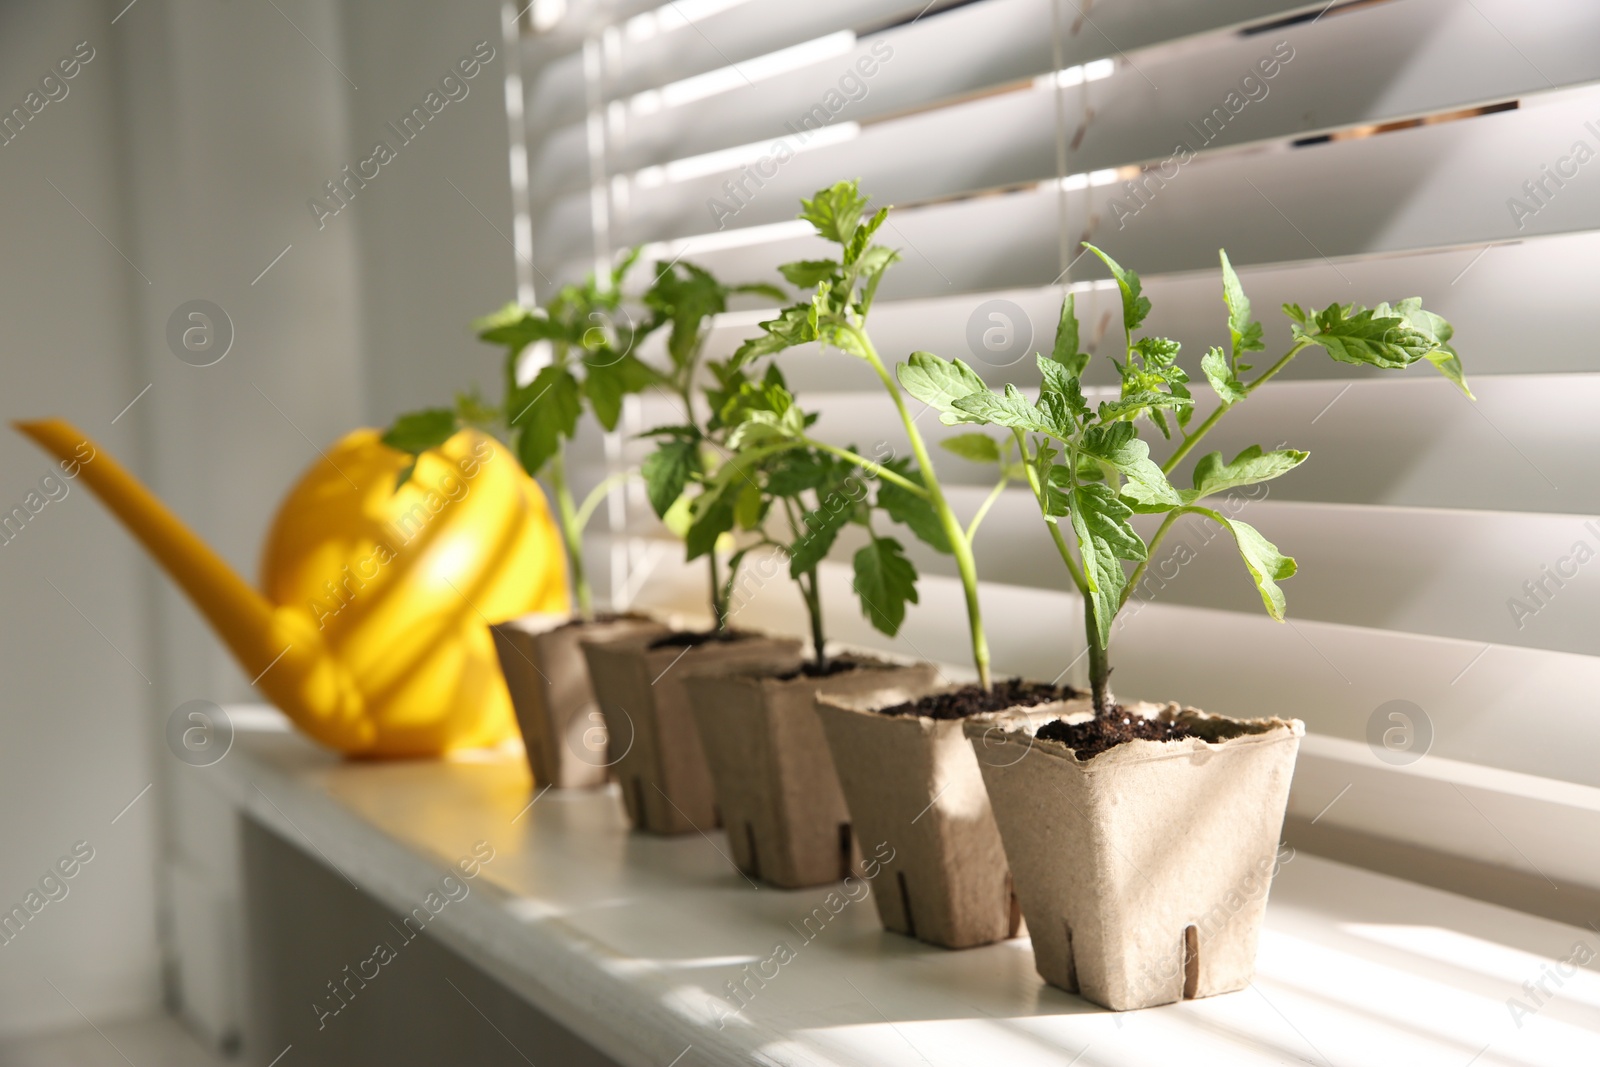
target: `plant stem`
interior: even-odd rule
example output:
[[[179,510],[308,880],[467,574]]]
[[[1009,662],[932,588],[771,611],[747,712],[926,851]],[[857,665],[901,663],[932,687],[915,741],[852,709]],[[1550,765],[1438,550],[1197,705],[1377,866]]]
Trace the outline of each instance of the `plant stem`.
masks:
[[[629,469],[609,475],[594,487],[579,506],[576,513],[576,523],[579,530],[585,530],[599,504],[615,489],[637,473],[634,469]]]
[[[727,623],[726,605],[722,595],[719,577],[719,567],[714,547],[707,555],[709,570],[711,602],[714,620],[714,632],[720,635],[725,631]]]
[[[808,612],[814,652],[813,657],[820,671],[825,670],[826,665],[824,625],[820,597],[820,585],[818,571],[815,567],[810,571],[795,578]],[[793,543],[797,543],[802,539],[804,531],[803,521],[796,513],[796,502],[788,497],[780,497],[790,529]]]
[[[925,444],[906,406],[898,384],[888,372],[866,333],[858,327],[850,327],[869,362],[893,400],[923,477],[930,502],[939,518],[956,561],[963,586],[968,617],[972,652],[981,687],[986,691],[991,690],[990,656],[982,623],[975,562],[967,536],[945,498]]]
[[[1100,648],[1099,643],[1093,600],[1086,596],[1084,600],[1085,606],[1085,630],[1089,660],[1089,674],[1092,692],[1092,707],[1097,718],[1110,718],[1114,712],[1109,690],[1109,648]]]
[[[554,491],[562,535],[566,550],[580,617],[589,622],[593,617],[592,592],[585,572],[583,554],[583,523],[579,520],[567,480],[565,468],[565,442],[558,437],[556,450],[547,465],[548,476]]]
[[[1163,473],[1170,474],[1199,441],[1219,422],[1223,415],[1233,407],[1233,403],[1221,403],[1202,424],[1186,436],[1172,456],[1162,466]],[[1244,390],[1247,395],[1279,373],[1300,351],[1312,343],[1308,340],[1298,342],[1267,371],[1254,381],[1245,386]]]
[[[1124,587],[1118,605],[1119,610],[1125,604],[1142,578],[1162,541],[1179,516],[1184,513],[1184,509],[1178,509],[1168,513],[1147,547],[1146,558],[1139,563]]]
[[[1009,477],[1003,476],[984,500],[970,522],[966,530],[966,537],[969,542],[973,541],[980,525],[1009,482]]]
[[[932,500],[929,490],[887,468],[852,451],[815,440],[802,435],[796,442],[840,457],[862,468],[872,476],[892,483],[923,499]]]
[[[1080,595],[1087,599],[1089,585],[1073,557],[1057,522],[1050,521],[1046,494],[1027,452],[1026,437],[1022,430],[1013,430],[1018,442],[1020,455],[1030,484],[1058,551]]]

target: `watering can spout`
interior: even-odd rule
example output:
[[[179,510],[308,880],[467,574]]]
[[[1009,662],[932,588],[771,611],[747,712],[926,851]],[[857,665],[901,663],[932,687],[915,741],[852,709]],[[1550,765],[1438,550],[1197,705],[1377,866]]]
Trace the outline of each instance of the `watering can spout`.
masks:
[[[265,694],[311,737],[343,752],[359,753],[373,747],[377,731],[354,680],[333,654],[307,611],[274,604],[253,588],[129,472],[79,430],[61,419],[14,423],[14,427],[60,460],[63,473],[84,481],[172,577],[224,641],[244,671]]]

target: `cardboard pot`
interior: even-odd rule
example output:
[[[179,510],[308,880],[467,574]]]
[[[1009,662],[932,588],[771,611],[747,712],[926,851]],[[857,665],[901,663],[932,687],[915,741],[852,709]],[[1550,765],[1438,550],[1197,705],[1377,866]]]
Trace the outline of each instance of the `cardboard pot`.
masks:
[[[931,664],[900,665],[867,657],[844,655],[835,658],[856,664],[856,668],[818,679],[795,673],[791,678],[750,668],[717,675],[692,675],[687,683],[699,735],[705,750],[734,861],[745,874],[782,888],[797,888],[836,882],[850,873],[855,851],[850,818],[815,707],[817,695],[869,698],[932,685],[937,673]],[[790,672],[800,667],[798,656]]]
[[[877,709],[930,694],[936,687],[912,688],[893,699],[818,698],[817,706],[862,853],[886,843],[894,852],[875,881],[873,894],[882,924],[888,929],[945,948],[973,947],[1019,935],[1023,921],[974,750],[966,741],[962,721],[878,714]]]
[[[651,648],[661,633],[645,633],[581,642],[595,696],[607,723],[609,763],[621,789],[628,817],[635,828],[662,834],[703,832],[720,825],[713,785],[691,712],[686,681],[691,674],[712,674],[751,666],[781,671],[798,663],[798,640],[740,632],[731,640]]]
[[[1031,935],[1038,972],[1046,981],[1113,1010],[1127,1010],[1242,989],[1252,978],[1260,925],[1276,860],[1295,756],[1305,727],[1296,719],[1235,720],[1169,704],[1135,706],[1134,711],[1188,722],[1196,736],[1170,742],[1132,740],[1081,762],[1067,745],[1033,736],[1040,725],[1064,713],[1005,713],[965,724],[974,749],[983,748],[982,771]]]
[[[628,616],[585,622],[564,614],[532,614],[493,626],[495,645],[510,694],[536,786],[552,785],[557,788],[589,788],[605,784],[609,768],[603,720],[593,693],[580,641],[608,639],[636,633],[665,634],[668,627],[642,616]]]

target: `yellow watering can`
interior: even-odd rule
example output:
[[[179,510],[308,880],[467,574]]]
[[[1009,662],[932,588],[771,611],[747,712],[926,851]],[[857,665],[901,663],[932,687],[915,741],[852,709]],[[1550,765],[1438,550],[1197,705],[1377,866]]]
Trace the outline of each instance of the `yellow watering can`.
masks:
[[[307,735],[339,752],[362,757],[428,757],[455,749],[493,745],[515,735],[515,720],[488,626],[526,613],[569,611],[562,548],[543,493],[505,446],[476,430],[462,430],[438,449],[420,455],[412,478],[396,493],[393,487],[411,457],[381,444],[378,430],[354,430],[330,448],[291,491],[275,519],[264,549],[261,593],[254,590],[123,467],[67,422],[50,420],[15,425],[72,468],[172,576],[225,642],[245,672]]]

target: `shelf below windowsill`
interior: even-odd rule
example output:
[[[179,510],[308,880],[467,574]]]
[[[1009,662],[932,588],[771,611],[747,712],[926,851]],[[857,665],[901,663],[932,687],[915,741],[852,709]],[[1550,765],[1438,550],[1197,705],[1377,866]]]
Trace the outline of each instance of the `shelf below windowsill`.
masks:
[[[533,793],[520,755],[477,754],[444,762],[355,763],[340,761],[286,730],[274,711],[237,708],[235,748],[207,773],[245,812],[396,911],[409,913],[480,840],[496,850],[463,899],[444,905],[428,929],[451,949],[621,1064],[763,1063],[920,1066],[973,1063],[1123,1065],[1390,1064],[1491,1067],[1600,1062],[1600,974],[1582,969],[1519,1020],[1507,998],[1537,1005],[1523,987],[1569,957],[1578,942],[1600,949],[1600,935],[1300,853],[1283,866],[1274,884],[1253,987],[1237,993],[1132,1013],[1114,1014],[1041,983],[1026,939],[960,952],[944,952],[881,930],[869,899],[825,908],[832,886],[794,892],[754,887],[730,866],[721,832],[667,839],[631,834],[612,791]],[[794,953],[731,1020],[726,986],[782,943]],[[799,924],[819,906],[830,919],[808,942]]]

